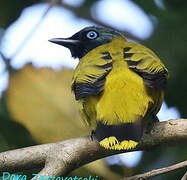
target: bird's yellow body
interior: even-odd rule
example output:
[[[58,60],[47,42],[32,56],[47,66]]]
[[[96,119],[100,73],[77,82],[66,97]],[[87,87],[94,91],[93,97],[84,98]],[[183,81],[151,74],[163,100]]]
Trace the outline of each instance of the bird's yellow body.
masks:
[[[73,79],[73,83],[78,83],[92,81],[86,76],[88,75],[93,76],[91,75],[100,76],[106,71],[97,67],[99,65],[103,65],[111,62],[106,62],[106,60],[102,59],[102,52],[109,52],[112,59],[112,68],[106,77],[106,79],[103,92],[97,96],[93,95],[88,96],[79,100],[78,101],[79,108],[82,118],[92,129],[96,129],[98,121],[100,121],[104,124],[111,125],[118,125],[124,123],[133,123],[148,116],[148,110],[156,115],[159,110],[163,100],[163,90],[159,88],[156,89],[147,87],[144,82],[142,77],[129,68],[126,59],[124,57],[124,47],[131,47],[132,49],[127,53],[131,53],[135,54],[130,58],[134,61],[138,61],[144,58],[145,60],[144,64],[140,65],[140,68],[151,71],[157,73],[166,70],[164,66],[156,55],[150,50],[141,45],[129,42],[127,42],[123,37],[119,36],[109,43],[98,47],[91,51],[85,56],[81,60],[75,71],[75,74]],[[134,147],[137,143],[131,140],[122,145],[114,138],[104,139],[101,143],[105,148],[118,149],[129,149]],[[109,143],[115,139],[115,141],[113,147]]]
[[[125,150],[135,148],[142,137],[143,127],[148,122],[155,118],[161,106],[164,96],[163,89],[166,83],[168,76],[168,71],[157,56],[149,49],[139,44],[129,42],[119,33],[105,28],[89,27],[84,29],[67,39],[59,39],[51,41],[65,46],[71,50],[72,56],[80,58],[80,62],[75,70],[74,76],[72,82],[72,89],[75,93],[75,97],[78,102],[79,109],[81,116],[84,121],[94,132],[95,137],[99,141],[100,145],[108,149]]]

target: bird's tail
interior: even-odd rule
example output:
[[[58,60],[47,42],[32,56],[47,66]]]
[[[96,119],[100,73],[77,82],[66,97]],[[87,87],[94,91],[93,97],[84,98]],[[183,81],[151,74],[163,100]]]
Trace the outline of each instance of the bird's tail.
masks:
[[[129,150],[135,148],[138,144],[142,136],[143,132],[143,127],[140,121],[131,123],[125,123],[118,125],[108,125],[104,124],[100,121],[101,122],[98,122],[96,129],[94,132],[94,134],[97,140],[99,141],[100,145],[107,149],[124,150]]]

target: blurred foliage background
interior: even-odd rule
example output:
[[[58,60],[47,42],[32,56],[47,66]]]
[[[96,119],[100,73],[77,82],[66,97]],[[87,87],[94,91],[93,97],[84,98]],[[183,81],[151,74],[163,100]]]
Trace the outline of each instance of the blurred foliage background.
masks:
[[[22,0],[16,1],[8,0],[4,1],[0,0],[0,41],[2,45],[6,40],[5,35],[12,25],[16,26],[15,24],[26,8],[38,5],[45,4],[46,8],[44,12],[41,8],[43,14],[32,28],[29,28],[27,35],[11,56],[6,56],[6,50],[0,49],[2,71],[0,75],[8,77],[8,81],[7,86],[1,95],[0,104],[0,151],[23,147],[43,143],[49,143],[89,134],[89,130],[82,123],[78,113],[75,101],[70,89],[70,86],[73,69],[64,66],[57,69],[49,67],[42,67],[38,68],[31,63],[33,59],[29,59],[28,55],[25,65],[17,69],[12,62],[16,55],[22,52],[25,46],[37,32],[46,17],[50,15],[50,11],[55,8],[66,13],[72,12],[77,22],[73,28],[74,33],[78,23],[84,20],[89,21],[89,24],[95,24],[113,28],[123,31],[128,39],[134,41],[144,44],[156,52],[169,69],[170,75],[170,79],[166,91],[166,101],[168,105],[177,107],[183,119],[187,116],[187,95],[187,85],[186,81],[187,73],[186,69],[187,67],[187,37],[187,25],[186,21],[187,17],[187,1],[181,0],[156,0],[152,1],[140,0],[123,0],[131,4],[128,6],[135,6],[139,8],[149,20],[154,30],[149,35],[142,37],[133,32],[127,25],[123,26],[123,20],[118,21],[119,25],[115,25],[111,24],[112,19],[105,21],[98,19],[96,3],[102,2],[99,6],[105,6],[105,9],[110,8],[106,0],[80,0],[74,4],[70,0],[62,1],[56,0],[46,1],[34,0],[26,1]],[[86,176],[93,175],[97,175],[100,179],[117,180],[125,176],[129,176],[156,168],[159,168],[179,162],[187,158],[187,146],[178,144],[173,147],[159,147],[149,152],[144,152],[139,162],[132,167],[120,162],[111,162],[109,166],[105,160],[99,160],[89,164],[73,172],[72,175]],[[151,179],[168,179],[173,180],[180,179],[186,171],[182,169]],[[124,19],[129,19],[128,14]],[[136,10],[130,12],[136,14]],[[118,13],[120,19],[120,8]],[[9,41],[7,46],[11,46]],[[4,84],[0,82],[0,87]],[[51,38],[47,37],[46,41]],[[135,22],[135,19],[130,20]],[[22,58],[21,61],[26,61]],[[137,29],[139,25],[137,22]]]

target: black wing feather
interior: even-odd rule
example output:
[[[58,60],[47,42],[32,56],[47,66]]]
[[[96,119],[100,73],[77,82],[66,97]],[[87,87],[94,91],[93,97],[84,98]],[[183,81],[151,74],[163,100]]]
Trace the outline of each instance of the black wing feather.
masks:
[[[105,78],[108,73],[108,72],[106,73],[102,76],[97,79],[96,80],[94,83],[88,83],[90,82],[84,83],[75,83],[72,87],[72,89],[75,93],[75,99],[78,100],[85,97],[89,95],[97,95],[101,92],[103,91],[105,82]]]
[[[125,47],[124,50],[124,58],[128,65],[130,69],[142,77],[145,84],[146,85],[151,88],[163,88],[166,86],[168,77],[168,73],[166,68],[164,66],[159,60],[157,56],[151,51],[145,48],[141,50],[142,46],[139,46],[139,51],[137,52],[131,47]],[[159,70],[157,73],[155,73],[151,66],[152,66],[153,63],[157,63],[158,64],[160,69]],[[139,57],[141,58],[138,60],[133,58],[133,55],[136,54],[140,53]],[[145,63],[146,63],[146,66],[140,66]],[[147,70],[150,69],[150,71]]]
[[[81,75],[79,74],[76,76],[74,81],[72,85],[72,90],[74,91],[76,100],[78,100],[85,97],[89,95],[97,95],[103,91],[107,74],[109,73],[112,68],[112,58],[109,52],[106,51],[104,52],[99,53],[99,59],[94,59],[86,65],[90,66],[89,67],[87,72],[85,67],[84,66],[84,71],[80,71]],[[90,69],[91,67],[93,73],[95,70],[95,74],[90,74],[89,68]],[[101,63],[102,61],[103,63],[103,64]]]
[[[135,68],[132,69],[132,70],[142,77],[144,82],[148,87],[155,88],[165,88],[165,87],[167,83],[167,78],[166,76],[167,72],[163,71],[165,72],[154,73],[156,74],[141,71]]]

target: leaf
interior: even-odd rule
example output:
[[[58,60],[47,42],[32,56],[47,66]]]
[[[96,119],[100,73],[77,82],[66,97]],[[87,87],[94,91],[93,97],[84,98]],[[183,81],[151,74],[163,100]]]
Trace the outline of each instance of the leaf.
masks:
[[[0,4],[0,28],[5,28],[7,27],[18,18],[21,13],[21,12],[24,8],[32,5],[36,3],[36,2],[40,2],[41,1],[31,0],[27,1],[23,0],[17,0],[13,1],[11,0],[7,0],[5,1],[1,1]]]
[[[55,71],[49,68],[35,69],[31,64],[27,64],[21,71],[15,73],[11,73],[9,82],[9,86],[6,94],[7,96],[7,106],[13,118],[18,122],[26,126],[36,140],[41,143],[46,143],[53,142],[89,134],[87,129],[86,129],[81,121],[73,95],[71,92],[70,86],[73,70],[63,69],[60,71]]]
[[[12,121],[12,119],[10,117],[0,114],[0,124],[1,122],[0,131],[0,152],[12,149],[19,148],[36,144],[32,138],[30,134],[26,128],[22,125],[21,124],[14,121]]]
[[[141,7],[140,8],[146,12],[144,13],[156,15],[159,13],[159,9],[156,5],[154,1],[139,0],[133,0],[133,2],[137,4],[137,5]]]

